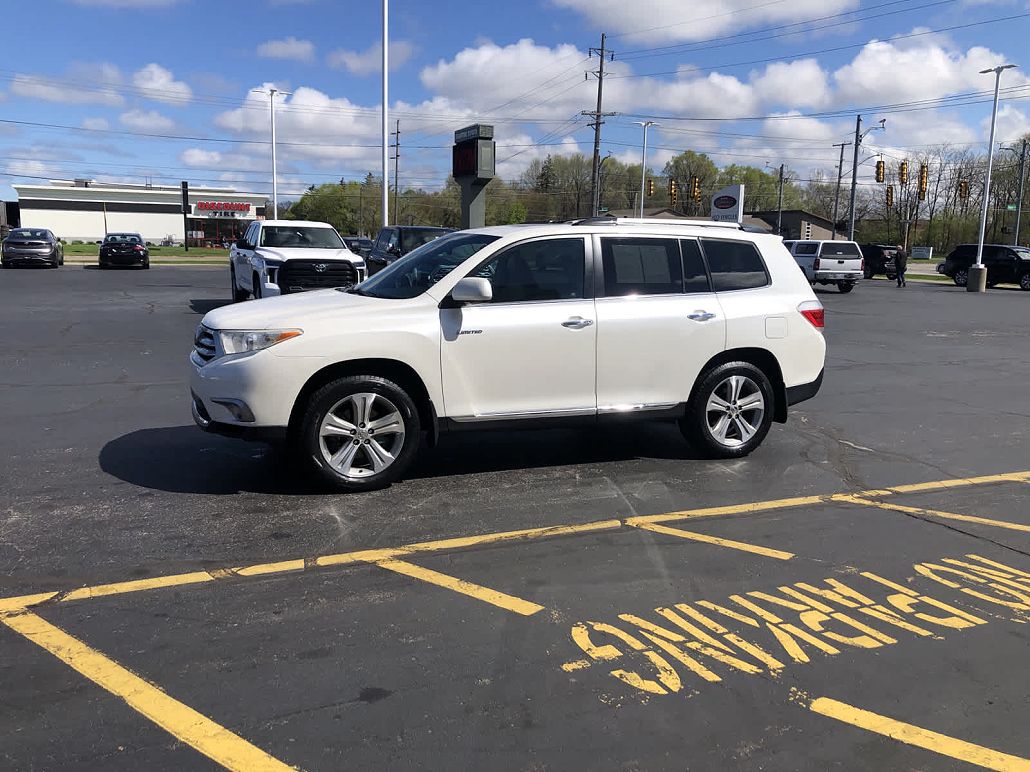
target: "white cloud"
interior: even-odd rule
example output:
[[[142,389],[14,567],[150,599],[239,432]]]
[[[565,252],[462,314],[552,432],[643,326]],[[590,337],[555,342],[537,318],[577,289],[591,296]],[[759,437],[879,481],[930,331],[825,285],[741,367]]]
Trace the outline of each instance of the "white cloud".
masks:
[[[70,65],[64,77],[54,78],[42,75],[24,74],[13,75],[10,91],[15,95],[40,100],[65,104],[98,104],[112,106],[121,106],[125,101],[118,89],[124,81],[120,70],[114,65],[106,63],[75,63]]]
[[[152,133],[168,132],[176,126],[173,120],[155,111],[146,111],[139,109],[134,109],[120,115],[119,120],[123,125],[134,130]]]
[[[695,41],[728,31],[733,32],[773,24],[799,22],[838,13],[859,7],[859,0],[794,0],[756,4],[751,0],[708,0],[702,4],[684,2],[680,0],[649,0],[640,4],[620,0],[554,0],[556,5],[580,12],[598,29],[618,31],[624,40],[664,42]]]
[[[155,63],[150,63],[133,74],[133,84],[143,97],[170,104],[182,105],[189,102],[192,98],[192,89],[184,82],[175,80],[172,72]]]
[[[198,148],[189,148],[180,155],[180,159],[184,165],[191,167],[215,167],[221,164],[223,159],[223,154],[217,151],[206,150]]]
[[[829,101],[830,93],[827,74],[815,59],[803,59],[790,62],[778,62],[769,64],[762,74],[752,74],[751,82],[758,92],[757,96],[764,104],[785,105],[798,108],[805,107],[815,108],[823,106]]]
[[[345,68],[352,74],[362,76],[369,75],[381,72],[382,46],[380,42],[361,52],[342,49],[331,52],[326,59],[328,66],[335,68]],[[414,48],[411,43],[404,41],[392,41],[389,48],[389,65],[391,70],[398,69],[408,62],[414,53]]]
[[[291,36],[284,39],[266,41],[258,46],[257,51],[259,56],[266,58],[304,62],[313,61],[315,54],[315,46],[311,41],[303,40]]]
[[[996,141],[1003,144],[1014,143],[1030,132],[1030,116],[1009,103],[999,108],[996,132]],[[985,117],[982,126],[983,137],[989,137],[989,117]]]
[[[106,118],[98,117],[87,117],[82,122],[82,128],[94,131],[106,131],[109,127],[109,123]]]

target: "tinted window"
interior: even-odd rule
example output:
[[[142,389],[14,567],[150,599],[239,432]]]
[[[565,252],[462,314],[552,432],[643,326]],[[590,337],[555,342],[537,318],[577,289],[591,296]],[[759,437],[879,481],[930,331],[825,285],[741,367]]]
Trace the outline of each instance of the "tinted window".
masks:
[[[254,245],[257,239],[260,228],[260,226],[258,223],[254,223],[249,227],[245,237],[245,241],[249,244]]]
[[[112,244],[141,244],[142,242],[140,236],[133,234],[109,234],[105,239],[105,243]]]
[[[702,239],[702,245],[712,277],[713,288],[717,291],[748,289],[766,286],[769,282],[769,277],[757,248],[751,242],[721,241]]]
[[[41,240],[49,238],[49,233],[47,230],[37,229],[15,229],[10,232],[9,236],[18,239],[28,239]]]
[[[1014,248],[1014,252],[1017,257],[1023,260],[1030,260],[1030,249],[1022,247],[1017,247],[1019,248]]]
[[[682,292],[683,280],[679,246],[678,241],[670,239],[621,238],[606,238],[601,241],[605,291],[607,297],[634,295],[675,294]]]
[[[816,255],[818,251],[818,242],[801,242],[795,244],[794,253],[798,255]]]
[[[585,283],[585,254],[583,238],[566,238],[534,241],[518,245],[504,251],[480,267],[471,275],[490,279],[493,291],[493,303],[540,301],[583,298]]]
[[[857,244],[853,242],[822,242],[821,255],[825,257],[834,257],[859,258],[862,256]]]
[[[406,230],[401,233],[401,243],[402,251],[406,253],[411,251],[418,247],[444,235],[447,231],[433,230]]]
[[[684,275],[684,291],[689,293],[710,291],[709,282],[700,248],[696,240],[682,240],[681,244]]]

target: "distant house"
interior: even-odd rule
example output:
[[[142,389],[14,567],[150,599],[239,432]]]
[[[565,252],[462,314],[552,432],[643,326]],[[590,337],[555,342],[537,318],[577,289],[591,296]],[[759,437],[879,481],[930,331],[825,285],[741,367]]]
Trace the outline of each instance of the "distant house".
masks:
[[[831,220],[809,212],[795,209],[782,211],[782,235],[784,239],[829,240],[834,238],[834,228]],[[775,231],[778,214],[777,210],[753,212],[745,215],[745,223],[761,228],[764,224],[766,230],[771,233]],[[836,239],[847,239],[846,234],[838,231],[836,235]]]

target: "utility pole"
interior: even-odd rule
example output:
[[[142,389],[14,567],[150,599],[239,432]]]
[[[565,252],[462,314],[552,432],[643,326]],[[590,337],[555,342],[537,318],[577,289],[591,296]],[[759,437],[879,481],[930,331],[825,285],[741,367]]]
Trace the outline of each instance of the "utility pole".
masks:
[[[394,225],[399,225],[399,206],[398,202],[399,192],[399,170],[400,148],[400,122],[397,118],[396,125],[396,130],[394,134],[396,138],[395,144],[394,167]]]
[[[1013,241],[1013,246],[1018,246],[1020,233],[1021,215],[1024,194],[1025,180],[1025,170],[1027,157],[1028,143],[1028,139],[1022,140],[1022,149],[1020,158],[1019,177],[1016,217],[1015,222],[1015,233]]]
[[[782,235],[782,221],[783,199],[784,173],[784,164],[779,165],[779,184],[778,205],[776,235]]]
[[[389,169],[388,118],[389,109],[388,105],[389,57],[388,0],[382,0],[382,114],[381,137],[382,167],[381,172],[382,226],[386,228],[389,224],[389,192],[387,184]]]
[[[594,129],[594,145],[592,165],[592,201],[591,216],[598,216],[600,193],[600,149],[602,118],[608,116],[615,116],[616,112],[602,112],[603,98],[603,85],[605,73],[605,61],[614,59],[614,53],[606,49],[606,34],[602,32],[600,48],[590,48],[588,52],[589,57],[597,53],[600,62],[598,70],[594,74],[598,81],[596,111],[582,111],[581,115],[593,117],[594,121],[590,124]]]
[[[840,157],[838,167],[838,171],[834,205],[833,210],[833,229],[832,240],[836,239],[840,190],[842,181],[844,153],[845,148],[852,143],[844,143],[834,144],[833,147],[840,147]]]
[[[854,241],[854,236],[856,212],[857,176],[860,146],[861,142],[861,128],[862,120],[861,115],[858,115],[856,121],[856,128],[855,132],[853,164],[850,198],[848,241]]]

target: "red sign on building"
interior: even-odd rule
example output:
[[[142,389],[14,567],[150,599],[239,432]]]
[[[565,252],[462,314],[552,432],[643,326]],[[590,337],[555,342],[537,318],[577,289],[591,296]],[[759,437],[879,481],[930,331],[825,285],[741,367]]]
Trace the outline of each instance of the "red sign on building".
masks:
[[[242,202],[230,202],[200,201],[195,206],[196,211],[221,212],[249,212],[251,204]]]

